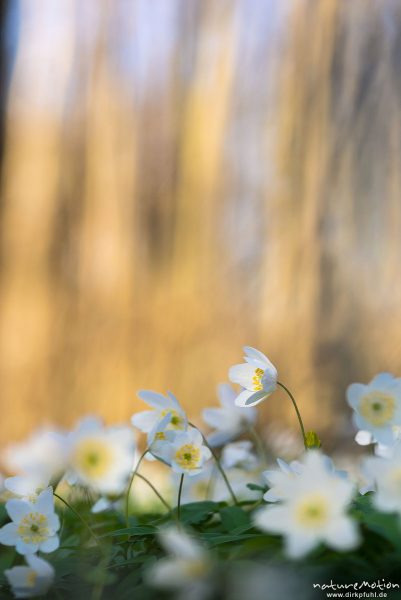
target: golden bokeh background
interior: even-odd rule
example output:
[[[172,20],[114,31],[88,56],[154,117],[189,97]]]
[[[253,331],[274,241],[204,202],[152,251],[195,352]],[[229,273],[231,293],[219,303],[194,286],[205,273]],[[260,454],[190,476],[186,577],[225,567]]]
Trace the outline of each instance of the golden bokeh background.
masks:
[[[350,382],[367,380],[381,369],[401,375],[401,2],[389,0],[102,0],[9,0],[3,8],[3,139],[0,216],[0,362],[3,442],[21,438],[42,422],[70,426],[83,414],[97,412],[113,423],[127,418],[142,404],[136,398],[136,389],[172,390],[194,417],[202,406],[215,402],[215,385],[226,378],[228,366],[240,361],[242,344],[254,345],[266,352],[298,399],[308,426],[340,436],[351,427],[343,393]],[[264,420],[286,419],[297,427],[286,398],[278,394],[262,411]]]

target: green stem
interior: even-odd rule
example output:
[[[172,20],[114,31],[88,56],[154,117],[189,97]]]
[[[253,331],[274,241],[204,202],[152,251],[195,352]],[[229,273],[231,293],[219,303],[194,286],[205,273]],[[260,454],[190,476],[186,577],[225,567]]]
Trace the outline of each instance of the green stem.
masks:
[[[68,503],[65,499],[60,496],[55,492],[53,492],[53,495],[66,505],[81,521],[85,526],[98,545],[100,546],[100,541],[99,539],[90,526],[86,521],[74,507]]]
[[[129,482],[126,493],[125,508],[125,515],[127,529],[129,526],[129,501],[130,493],[133,481],[141,463],[145,456],[149,451],[149,447],[148,449],[147,447],[140,457],[134,469]]]
[[[215,461],[217,467],[219,471],[223,478],[227,488],[233,500],[234,504],[238,505],[238,501],[230,484],[226,474],[218,458],[213,449],[209,444],[206,438],[202,432],[194,424],[190,423],[188,424],[195,428],[201,433],[202,437],[204,443],[210,451]]]
[[[141,479],[145,482],[146,482],[148,486],[152,489],[155,494],[166,508],[169,511],[171,511],[171,507],[158,491],[148,479],[142,475],[138,473],[136,473],[136,477],[140,478]]]
[[[306,442],[306,436],[304,427],[300,412],[294,397],[288,388],[282,383],[278,381],[277,380],[277,385],[284,389],[287,394],[291,400],[293,404],[299,423],[301,430],[304,446],[307,451],[308,448]]]
[[[182,491],[184,479],[184,474],[182,474],[180,480],[179,488],[178,492],[177,509],[177,518],[179,522],[180,520],[181,500]]]

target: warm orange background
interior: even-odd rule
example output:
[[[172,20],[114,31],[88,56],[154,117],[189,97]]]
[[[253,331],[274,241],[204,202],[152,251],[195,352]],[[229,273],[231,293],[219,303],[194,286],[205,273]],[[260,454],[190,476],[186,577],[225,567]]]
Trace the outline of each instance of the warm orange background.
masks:
[[[296,392],[308,426],[341,435],[350,416],[343,399],[347,383],[368,379],[380,369],[401,374],[401,181],[401,5],[388,1],[284,0],[131,0],[58,0],[21,0],[15,14],[20,30],[7,105],[5,147],[2,167],[0,309],[1,440],[20,438],[42,421],[70,425],[85,412],[98,411],[111,422],[127,418],[140,404],[135,398],[137,388],[172,389],[194,416],[202,405],[213,403],[215,384],[225,379],[228,366],[241,360],[243,343],[254,345],[266,352],[279,368],[281,378]],[[280,395],[262,410],[266,420],[287,416],[296,427],[288,402]]]

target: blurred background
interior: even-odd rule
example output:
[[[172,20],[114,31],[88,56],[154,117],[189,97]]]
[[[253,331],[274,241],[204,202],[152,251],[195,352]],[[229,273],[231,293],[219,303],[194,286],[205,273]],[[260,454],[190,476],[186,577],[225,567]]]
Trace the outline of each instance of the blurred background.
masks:
[[[205,405],[214,404],[216,383],[226,380],[228,366],[241,361],[243,343],[261,348],[278,367],[280,377],[296,394],[307,426],[337,440],[352,433],[344,392],[349,382],[366,381],[382,369],[401,375],[401,5],[399,0],[123,0],[1,0],[1,46],[0,143],[1,171],[0,233],[0,394],[3,411],[0,426],[2,442],[21,438],[41,423],[70,426],[84,413],[99,412],[109,422],[119,422],[143,405],[135,396],[139,387],[174,392],[194,418]],[[264,421],[297,425],[289,401],[280,392],[261,408]]]

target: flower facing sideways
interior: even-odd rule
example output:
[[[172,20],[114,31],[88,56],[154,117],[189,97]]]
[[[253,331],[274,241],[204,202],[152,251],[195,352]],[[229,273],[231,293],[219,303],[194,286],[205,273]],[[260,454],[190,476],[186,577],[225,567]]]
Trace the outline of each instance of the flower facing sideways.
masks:
[[[229,378],[231,382],[236,383],[245,388],[237,397],[235,401],[237,406],[247,407],[256,405],[266,399],[277,387],[277,371],[275,367],[263,353],[251,347],[244,346],[245,356],[245,363],[233,366],[229,371]]]
[[[25,559],[28,566],[16,566],[10,569],[6,569],[4,573],[12,589],[13,593],[16,598],[25,598],[43,596],[47,593],[53,582],[55,574],[54,568],[46,561],[33,554],[28,554]]]
[[[401,379],[397,379],[387,373],[381,373],[374,378],[368,385],[357,383],[350,385],[347,390],[347,399],[348,403],[354,411],[354,422],[357,428],[371,433],[375,441],[387,445],[393,444],[395,440],[394,430],[394,426],[401,425]]]
[[[347,480],[327,470],[327,463],[319,451],[308,451],[303,461],[303,467],[300,473],[286,482],[285,497],[281,503],[265,507],[255,514],[255,525],[263,531],[284,535],[287,555],[293,558],[302,557],[322,542],[336,550],[348,550],[356,547],[359,542],[359,537],[355,523],[351,519],[346,513],[354,492],[353,485]]]
[[[149,433],[167,414],[171,415],[167,429],[176,430],[186,430],[188,425],[186,414],[173,394],[169,391],[167,396],[148,390],[143,390],[138,392],[138,396],[150,406],[152,410],[140,412],[132,416],[131,421],[134,426],[144,433]]]
[[[255,409],[244,410],[244,408],[236,406],[236,400],[237,394],[229,384],[220,384],[218,387],[218,396],[220,401],[221,407],[204,409],[202,415],[206,424],[215,429],[208,437],[208,441],[211,446],[221,446],[233,440],[243,433],[251,426],[255,423],[257,414]]]
[[[112,496],[121,494],[124,490],[134,463],[136,447],[132,428],[126,426],[114,427],[105,427],[100,419],[93,417],[89,417],[81,421],[76,430],[72,432],[69,438],[69,470],[67,479],[70,484],[78,483],[91,488],[102,495],[108,495]]]
[[[197,474],[203,469],[205,462],[211,458],[211,452],[203,443],[203,439],[201,434],[196,428],[190,428],[185,432],[179,432],[175,434],[172,441],[165,444],[159,449],[159,457],[165,462],[170,465],[174,472],[185,474],[192,476]]]
[[[159,541],[170,556],[160,560],[149,570],[147,579],[152,586],[168,590],[181,590],[184,598],[203,598],[208,587],[207,579],[211,566],[207,552],[201,544],[181,529],[172,526],[161,531],[159,535]]]
[[[13,499],[9,500],[6,504],[6,509],[13,522],[4,525],[0,530],[0,543],[11,546],[16,546],[17,553],[24,554],[32,554],[39,550],[46,553],[51,552],[58,548],[59,544],[59,539],[56,533],[60,526],[59,518],[54,510],[53,492],[51,487],[41,492],[34,503],[29,502],[25,500]]]

